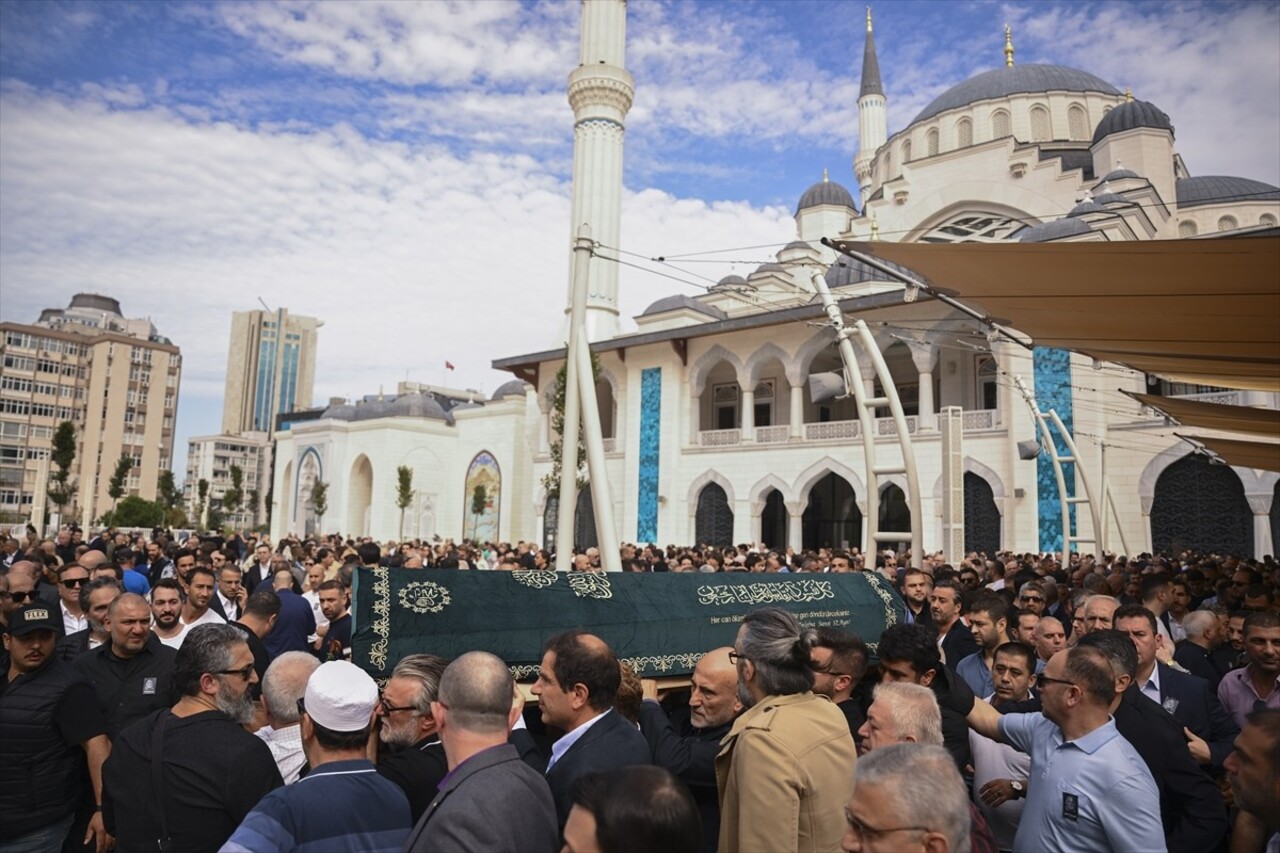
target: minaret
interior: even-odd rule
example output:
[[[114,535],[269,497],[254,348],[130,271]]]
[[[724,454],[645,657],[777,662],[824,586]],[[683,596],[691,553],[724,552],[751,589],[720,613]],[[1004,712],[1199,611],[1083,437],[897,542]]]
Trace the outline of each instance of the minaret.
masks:
[[[872,168],[876,152],[887,140],[886,99],[880,75],[873,34],[871,8],[867,6],[866,32],[861,79],[861,86],[858,101],[860,139],[859,148],[854,161],[855,175],[859,183],[862,201],[864,206],[872,190]]]
[[[603,252],[613,257],[620,240],[620,214],[623,174],[624,119],[633,101],[634,82],[624,67],[626,19],[626,0],[582,0],[579,65],[568,77],[568,97],[575,118],[570,235],[572,240],[581,225],[588,224],[592,238],[606,248]],[[590,342],[609,338],[619,333],[618,286],[618,263],[595,256],[590,261],[586,325],[587,336]],[[557,343],[567,340],[567,330]],[[572,260],[569,285],[572,292]]]

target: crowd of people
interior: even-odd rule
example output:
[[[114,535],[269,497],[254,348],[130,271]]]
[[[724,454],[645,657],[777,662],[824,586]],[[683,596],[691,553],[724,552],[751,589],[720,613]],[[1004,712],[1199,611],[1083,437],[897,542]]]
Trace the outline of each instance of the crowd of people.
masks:
[[[725,548],[622,546],[623,568],[639,572],[879,573],[899,591],[904,619],[873,638],[829,627],[805,628],[789,611],[769,606],[744,615],[732,646],[705,650],[685,686],[661,691],[619,659],[604,639],[569,627],[547,639],[535,682],[516,685],[507,663],[480,649],[447,661],[426,649],[403,658],[382,686],[351,662],[351,578],[362,567],[547,571],[555,557],[531,543],[377,542],[327,537],[308,540],[136,535],[107,529],[86,540],[77,530],[0,540],[0,622],[4,626],[0,705],[0,853],[75,850],[184,851],[722,851],[1265,851],[1280,851],[1280,572],[1275,563],[1198,554],[1122,556],[969,555],[959,562],[823,548],[797,553],[750,545]],[[573,571],[600,571],[596,548],[573,556]]]

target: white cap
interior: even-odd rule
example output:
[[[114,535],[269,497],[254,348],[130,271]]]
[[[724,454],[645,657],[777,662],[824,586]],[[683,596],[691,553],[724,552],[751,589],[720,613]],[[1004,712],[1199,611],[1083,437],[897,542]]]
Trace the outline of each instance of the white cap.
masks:
[[[356,732],[370,725],[374,708],[379,698],[377,685],[371,677],[356,665],[345,661],[334,661],[321,664],[308,679],[304,700],[305,711],[316,724],[335,732]]]

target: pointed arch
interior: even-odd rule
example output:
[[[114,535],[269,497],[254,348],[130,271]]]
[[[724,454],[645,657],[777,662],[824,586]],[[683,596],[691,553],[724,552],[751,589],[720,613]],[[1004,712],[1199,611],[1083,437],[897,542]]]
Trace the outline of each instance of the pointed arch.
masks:
[[[281,489],[281,497],[280,516],[281,524],[280,529],[284,534],[294,533],[292,514],[295,504],[292,499],[293,491],[293,481],[294,461],[290,458],[284,468]]]
[[[860,502],[865,502],[866,488],[864,481],[853,469],[829,456],[824,457],[808,467],[796,478],[791,493],[798,502],[807,501],[811,487],[829,473],[833,473],[849,482]]]
[[[370,535],[370,517],[374,485],[374,475],[372,463],[367,455],[360,453],[351,465],[346,492],[346,527],[350,535]]]
[[[750,388],[755,386],[761,379],[761,373],[765,365],[775,359],[782,365],[786,378],[790,384],[799,384],[799,378],[796,371],[793,357],[789,355],[779,346],[772,342],[767,342],[752,353],[745,364],[746,383],[745,387]]]
[[[1003,513],[1003,500],[1006,496],[1006,490],[1002,479],[998,473],[980,461],[970,456],[965,456],[963,462],[963,472],[973,474],[985,480],[990,487],[1002,515]],[[942,493],[942,478],[940,474],[933,485],[932,495],[937,506],[941,507]]]
[[[802,379],[808,376],[813,360],[837,342],[834,333],[830,328],[824,328],[813,335],[799,347],[794,357],[797,376]]]
[[[728,362],[734,369],[741,385],[744,374],[744,367],[741,359],[735,354],[718,344],[713,346],[705,353],[697,359],[690,370],[688,383],[694,395],[699,396],[703,393],[708,374],[721,362]]]
[[[763,508],[768,494],[772,490],[777,490],[782,496],[784,501],[792,501],[791,487],[775,474],[769,473],[754,484],[748,491],[753,516],[759,515]]]
[[[692,509],[697,507],[699,493],[708,483],[715,483],[723,489],[730,506],[733,506],[735,499],[735,492],[730,480],[714,469],[708,469],[692,481],[689,488],[686,505]]]
[[[1143,514],[1150,515],[1155,492],[1156,483],[1164,470],[1190,452],[1190,447],[1180,439],[1150,459],[1140,475],[1138,483],[1138,492]]]

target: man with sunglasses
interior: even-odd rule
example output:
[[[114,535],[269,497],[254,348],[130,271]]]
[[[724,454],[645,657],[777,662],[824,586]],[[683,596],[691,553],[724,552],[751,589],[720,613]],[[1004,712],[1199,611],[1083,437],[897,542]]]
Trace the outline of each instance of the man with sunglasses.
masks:
[[[89,579],[89,572],[77,563],[71,562],[59,568],[59,585],[60,607],[64,635],[69,635],[89,627],[87,618],[79,603],[79,592],[82,584],[87,583]]]
[[[254,717],[255,706],[248,689],[258,682],[252,654],[240,630],[224,623],[193,626],[176,655],[172,676],[178,700],[172,707],[156,711],[124,729],[115,741],[104,769],[103,813],[108,831],[115,830],[121,850],[171,850],[186,853],[212,853],[221,847],[262,797],[284,783],[268,746],[242,727]],[[153,744],[159,742],[158,766],[153,766]]]
[[[398,785],[408,798],[412,819],[416,823],[438,792],[438,786],[448,773],[448,763],[438,733],[437,723],[431,712],[431,705],[437,698],[439,681],[449,662],[431,654],[413,654],[402,658],[396,665],[375,709],[379,741],[390,750],[378,759],[377,772]]]

